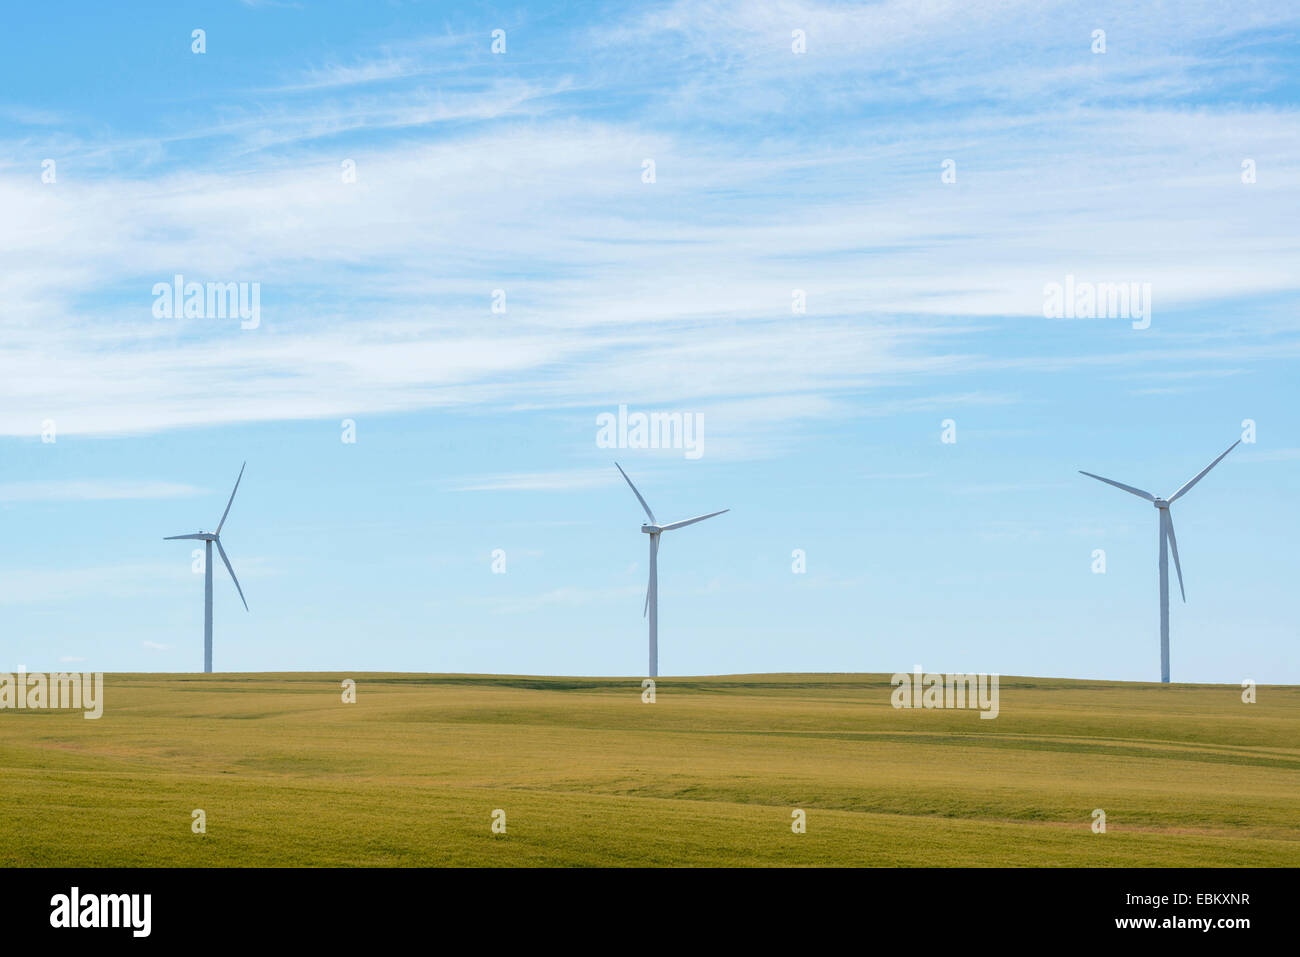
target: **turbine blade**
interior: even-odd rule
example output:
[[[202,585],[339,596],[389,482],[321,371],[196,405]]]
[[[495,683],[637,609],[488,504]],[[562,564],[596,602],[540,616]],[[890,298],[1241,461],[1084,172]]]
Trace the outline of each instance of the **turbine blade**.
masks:
[[[616,466],[627,482],[645,511],[650,520],[650,524],[657,524],[654,514],[640,493],[627,475],[616,462]]]
[[[1172,553],[1176,570],[1183,602],[1185,603],[1186,599],[1175,535],[1171,516],[1168,509],[1161,509],[1166,534]]]
[[[219,539],[215,539],[220,556],[229,572],[247,611],[248,607],[240,586],[231,564],[221,544]]]
[[[1080,473],[1131,493],[1140,497],[1152,503],[1155,497],[1152,494],[1140,489],[1120,483],[1086,471],[1080,470]]]
[[[662,526],[663,531],[671,530],[684,527],[727,512],[730,509],[724,509],[719,511],[677,522],[672,523]]]
[[[163,540],[203,540],[204,536],[201,534],[194,534],[165,537]]]
[[[225,510],[216,530],[216,534],[219,535],[230,510],[234,498],[240,483],[246,464],[246,462],[241,465],[241,469],[233,490]]]
[[[1240,439],[1235,442],[1204,469],[1170,496],[1168,500],[1171,504],[1188,491],[1198,482],[1220,461],[1239,444],[1241,440]]]

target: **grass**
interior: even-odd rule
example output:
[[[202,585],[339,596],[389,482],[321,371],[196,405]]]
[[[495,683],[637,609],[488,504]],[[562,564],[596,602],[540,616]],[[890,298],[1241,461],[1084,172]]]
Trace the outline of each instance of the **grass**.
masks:
[[[0,866],[571,865],[1300,866],[1300,687],[1260,687],[1256,704],[1243,704],[1235,686],[1139,684],[1003,677],[999,718],[981,721],[976,711],[894,710],[887,675],[774,675],[659,679],[656,704],[642,704],[639,679],[371,674],[106,675],[104,716],[95,722],[77,712],[0,710]],[[357,704],[340,702],[342,677],[357,681]],[[807,834],[791,833],[791,811],[806,810]],[[207,834],[191,833],[192,810],[206,811]],[[505,810],[507,833],[491,834],[491,813]],[[1106,834],[1090,830],[1095,807],[1106,811]]]

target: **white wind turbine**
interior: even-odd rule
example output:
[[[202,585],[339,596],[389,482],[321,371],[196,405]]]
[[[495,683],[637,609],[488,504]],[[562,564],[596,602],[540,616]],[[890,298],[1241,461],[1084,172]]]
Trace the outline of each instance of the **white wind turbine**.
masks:
[[[227,517],[244,472],[245,462],[240,472],[224,513],[214,533],[200,532],[193,534],[167,537],[163,540],[198,540],[206,542],[205,573],[204,664],[204,673],[212,673],[213,629],[213,593],[212,546],[215,541],[220,556],[229,572],[247,612],[248,607],[241,588],[219,538],[221,530]]]
[[[1238,440],[1194,477],[1183,485],[1166,500],[1139,489],[1081,470],[1081,474],[1089,476],[1138,496],[1152,503],[1159,513],[1159,585],[1161,653],[1161,682],[1170,683],[1168,567],[1168,551],[1172,551],[1183,601],[1186,602],[1175,534],[1169,508],[1176,500],[1185,494],[1242,441]]]
[[[615,463],[620,472],[631,488],[649,518],[649,523],[642,523],[641,531],[650,536],[650,549],[649,579],[644,614],[648,614],[649,626],[649,677],[657,677],[657,557],[660,533],[684,527],[724,513],[727,509],[676,522],[662,525],[658,523],[652,511],[640,493],[619,465]]]

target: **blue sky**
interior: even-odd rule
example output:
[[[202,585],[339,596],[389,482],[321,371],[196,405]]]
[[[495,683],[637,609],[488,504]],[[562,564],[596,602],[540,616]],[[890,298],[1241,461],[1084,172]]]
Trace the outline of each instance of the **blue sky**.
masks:
[[[1257,441],[1240,446],[1173,510],[1189,601],[1172,608],[1173,680],[1300,682],[1296,591],[1300,210],[1300,11],[1292,4],[820,3],[703,1],[678,4],[140,3],[129,17],[99,4],[23,5],[0,38],[0,323],[0,669],[193,672],[202,665],[202,583],[185,544],[161,539],[215,526],[242,461],[248,468],[223,536],[252,611],[216,569],[216,670],[361,670],[637,675],[645,669],[643,514],[612,465],[617,456],[662,520],[730,507],[730,514],[664,536],[660,565],[662,674],[933,669],[1134,680],[1158,678],[1157,516],[1147,504],[1077,474],[1081,468],[1168,495],[1255,423]],[[260,322],[154,317],[152,287],[180,273],[190,280],[260,284]],[[1044,286],[1064,279],[1151,284],[1150,328],[1121,319],[1044,319]],[[598,448],[596,416],[620,407],[700,416],[704,452]],[[807,573],[792,574],[792,550],[805,550]]]

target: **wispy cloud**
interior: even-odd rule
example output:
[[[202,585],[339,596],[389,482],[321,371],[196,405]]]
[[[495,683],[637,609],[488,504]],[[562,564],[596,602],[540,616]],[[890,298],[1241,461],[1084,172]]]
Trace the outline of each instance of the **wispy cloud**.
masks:
[[[408,57],[393,57],[389,56],[348,65],[337,65],[309,70],[304,73],[300,81],[276,88],[276,92],[303,92],[403,79],[425,74],[428,70],[418,61]]]
[[[151,595],[173,587],[179,581],[191,577],[189,563],[176,562],[171,564],[126,564],[90,567],[44,568],[16,568],[7,570],[0,578],[0,604],[24,604],[46,602],[62,603],[76,597],[99,596],[121,597]]]
[[[1222,18],[1217,5],[1195,4],[1142,55],[1127,49],[1154,14],[1106,7],[1114,48],[1104,59],[1087,53],[1092,19],[1055,3],[673,3],[602,25],[591,68],[574,78],[554,70],[468,71],[458,83],[426,87],[424,41],[477,65],[485,39],[433,35],[292,74],[278,96],[217,107],[217,121],[118,142],[85,142],[80,155],[114,158],[49,186],[26,171],[0,173],[0,253],[9,265],[0,367],[0,435],[28,435],[47,417],[66,435],[150,432],[195,426],[449,408],[584,410],[623,402],[684,404],[707,415],[711,454],[738,457],[779,454],[807,425],[971,404],[1011,404],[1016,391],[945,386],[943,380],[975,372],[1181,366],[1232,362],[1234,369],[1300,352],[1294,324],[1216,344],[1187,337],[1173,315],[1249,297],[1296,293],[1300,242],[1289,212],[1300,200],[1300,114],[1292,105],[1171,102],[1204,79],[1187,43],[1295,20],[1282,5]],[[1054,323],[1041,317],[1044,286],[1071,273],[1085,279],[1151,282],[1156,312],[1150,332],[1104,346],[1112,326]],[[260,282],[263,326],[250,332],[216,320],[155,320],[150,289],[178,272],[193,280]],[[864,122],[801,128],[797,117],[776,132],[747,125],[784,102],[783,83],[817,111],[863,110]],[[961,89],[1015,108],[940,114],[888,103],[949,100]],[[1015,330],[1031,323],[1036,336],[1060,335],[1065,348],[1017,352]],[[131,159],[163,144],[203,144],[190,162]],[[1267,175],[1248,188],[1237,178],[1241,156],[1267,157]],[[809,53],[795,57],[788,48],[792,28],[808,32]],[[940,161],[957,156],[957,183],[940,183]],[[680,56],[693,69],[665,71],[650,61]],[[508,294],[505,316],[488,308],[494,288]],[[643,159],[657,162],[656,183],[641,182]],[[342,160],[356,161],[356,183],[342,182]],[[806,313],[791,312],[794,290],[806,296]],[[982,338],[999,337],[996,352],[978,348]],[[1006,68],[1010,49],[1032,53]]]
[[[507,473],[460,480],[452,484],[453,491],[561,491],[582,490],[615,484],[622,481],[615,472],[611,477],[609,470],[589,469],[523,473]]]
[[[1300,461],[1300,448],[1280,448],[1278,449],[1267,449],[1255,451],[1249,451],[1241,457],[1247,461],[1270,462]]]
[[[568,586],[554,589],[531,596],[509,596],[493,599],[490,604],[494,614],[509,615],[522,614],[553,606],[578,607],[615,600],[624,601],[644,593],[644,585],[631,585],[622,587],[600,588],[587,588]]]
[[[1030,491],[1037,491],[1061,489],[1069,487],[1066,482],[1008,482],[1006,483],[992,483],[974,484],[958,487],[954,490],[962,494],[982,495],[986,494],[997,495],[1004,495]]]
[[[0,502],[75,501],[92,501],[177,498],[204,494],[205,490],[186,484],[156,481],[81,480],[52,480],[3,483],[0,487]]]

